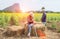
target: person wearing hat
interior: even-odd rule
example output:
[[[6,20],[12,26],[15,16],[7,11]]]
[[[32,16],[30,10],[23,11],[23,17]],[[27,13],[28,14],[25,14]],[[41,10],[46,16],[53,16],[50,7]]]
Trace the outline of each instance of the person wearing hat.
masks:
[[[46,14],[45,7],[42,7],[42,14],[43,12],[41,20],[44,25],[46,25]]]

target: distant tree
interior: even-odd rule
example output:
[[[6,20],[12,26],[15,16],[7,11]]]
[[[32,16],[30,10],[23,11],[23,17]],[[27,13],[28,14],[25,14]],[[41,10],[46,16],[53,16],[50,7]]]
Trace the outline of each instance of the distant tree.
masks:
[[[0,10],[0,14],[1,13],[4,11]]]

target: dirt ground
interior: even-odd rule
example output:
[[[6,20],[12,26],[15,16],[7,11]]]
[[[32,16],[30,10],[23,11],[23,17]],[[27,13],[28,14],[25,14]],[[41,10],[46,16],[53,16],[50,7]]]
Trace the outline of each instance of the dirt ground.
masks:
[[[0,31],[0,39],[41,39],[41,37],[34,37],[34,36],[29,38],[27,37],[22,36],[16,37],[15,36],[9,37],[3,35],[2,32],[4,31]],[[60,33],[57,33],[50,30],[46,30],[45,32],[46,34],[46,38],[44,39],[60,39]]]
[[[10,36],[12,37],[4,36],[2,29],[1,31],[0,29],[0,39],[41,39],[41,37],[35,36],[28,37],[26,36],[18,36],[20,37],[16,36]],[[60,33],[55,32],[51,30],[47,29],[45,32],[46,36],[45,39],[60,39]],[[49,25],[50,25],[50,24],[49,23]],[[59,23],[59,25],[60,25],[60,24]]]

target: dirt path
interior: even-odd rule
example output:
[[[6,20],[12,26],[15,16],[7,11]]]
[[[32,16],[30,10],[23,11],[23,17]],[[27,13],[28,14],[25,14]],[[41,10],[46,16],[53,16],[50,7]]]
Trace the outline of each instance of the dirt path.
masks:
[[[55,32],[50,31],[52,30],[48,30],[44,33],[46,33],[46,39],[60,39],[60,34]],[[27,38],[29,37],[6,37],[2,35],[2,32],[0,32],[0,39],[41,39],[38,37],[33,37]]]
[[[50,30],[49,29],[46,33],[47,37],[47,39],[60,39],[59,35],[60,35],[59,33],[54,32]]]

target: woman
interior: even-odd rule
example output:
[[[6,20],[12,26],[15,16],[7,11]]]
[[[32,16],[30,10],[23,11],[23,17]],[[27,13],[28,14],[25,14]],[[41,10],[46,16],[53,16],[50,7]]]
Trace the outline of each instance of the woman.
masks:
[[[27,18],[28,28],[28,36],[30,37],[32,27],[34,23],[34,17],[33,12],[30,12]]]

